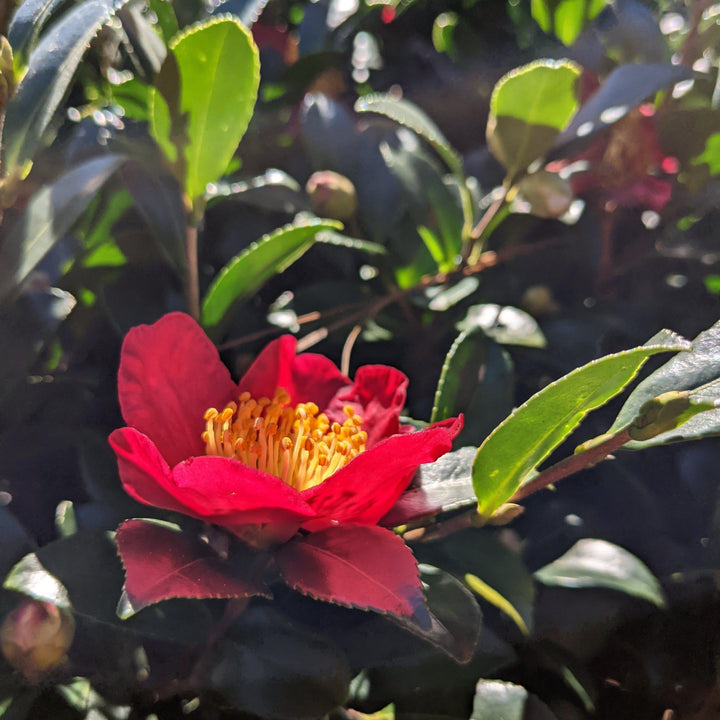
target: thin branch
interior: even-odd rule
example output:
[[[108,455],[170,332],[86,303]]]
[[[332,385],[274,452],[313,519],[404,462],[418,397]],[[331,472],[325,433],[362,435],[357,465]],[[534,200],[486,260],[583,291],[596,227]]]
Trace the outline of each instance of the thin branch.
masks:
[[[342,350],[340,370],[345,376],[349,376],[350,364],[350,359],[355,342],[362,331],[362,325],[359,324],[354,326],[348,335]]]
[[[199,276],[198,265],[198,229],[196,223],[189,222],[186,226],[186,280],[185,285],[186,301],[189,313],[196,321],[200,320]]]

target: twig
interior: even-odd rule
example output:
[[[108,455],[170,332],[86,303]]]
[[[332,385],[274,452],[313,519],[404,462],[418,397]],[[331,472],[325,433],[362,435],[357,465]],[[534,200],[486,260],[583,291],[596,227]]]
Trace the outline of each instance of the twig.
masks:
[[[362,330],[362,325],[359,324],[354,326],[348,335],[344,344],[341,357],[341,363],[340,367],[342,375],[349,376],[350,364],[350,360],[353,347]]]
[[[543,471],[533,479],[518,489],[508,502],[516,502],[568,476],[595,465],[604,460],[616,450],[632,440],[628,429],[624,429],[607,440],[583,452],[568,457]]]
[[[199,277],[198,264],[198,229],[196,223],[189,222],[186,226],[186,298],[189,314],[198,322],[200,317]]]

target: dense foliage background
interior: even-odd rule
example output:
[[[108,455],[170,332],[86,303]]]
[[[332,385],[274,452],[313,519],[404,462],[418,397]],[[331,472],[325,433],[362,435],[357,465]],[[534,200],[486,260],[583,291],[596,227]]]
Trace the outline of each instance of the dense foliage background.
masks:
[[[28,0],[0,11],[0,109],[3,113],[0,248],[0,564],[4,659],[0,659],[0,715],[4,718],[131,718],[338,717],[520,719],[706,719],[720,717],[717,518],[720,349],[720,180],[720,6],[708,0],[650,3],[633,0],[320,0],[311,3],[280,0]],[[179,310],[197,318],[237,380],[269,341],[286,332],[298,336],[298,349],[327,354],[350,378],[361,365],[383,363],[408,375],[407,420],[419,426],[463,413],[466,421],[452,453],[423,468],[410,486],[434,507],[398,529],[417,558],[434,624],[429,630],[380,612],[314,599],[281,584],[233,613],[233,600],[174,599],[116,613],[125,577],[112,533],[128,517],[171,519],[190,537],[200,526],[135,502],[123,492],[107,434],[124,424],[117,399],[117,373],[122,339],[131,328]],[[47,655],[12,656],[21,605],[30,640],[57,648]],[[617,399],[646,361],[644,384]]]

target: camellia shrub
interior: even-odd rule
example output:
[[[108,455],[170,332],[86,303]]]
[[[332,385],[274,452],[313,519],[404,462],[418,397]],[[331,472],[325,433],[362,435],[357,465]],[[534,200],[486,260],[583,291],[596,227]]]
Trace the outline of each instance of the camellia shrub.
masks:
[[[717,480],[720,386],[718,59],[718,7],[702,2],[675,8],[579,0],[432,4],[166,0],[26,0],[0,19],[0,577],[0,717],[127,720],[266,718],[544,720],[713,717],[718,705]]]

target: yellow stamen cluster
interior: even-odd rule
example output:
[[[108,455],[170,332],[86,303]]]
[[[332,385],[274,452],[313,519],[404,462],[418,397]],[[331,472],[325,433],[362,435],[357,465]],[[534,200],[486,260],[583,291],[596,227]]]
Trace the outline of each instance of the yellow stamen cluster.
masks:
[[[290,396],[283,388],[277,388],[272,399],[265,397],[256,400],[247,392],[241,393],[237,403],[231,401],[221,412],[212,407],[205,412],[206,429],[202,434],[207,454],[234,458],[252,468],[274,475],[300,491],[318,485],[366,449],[367,433],[361,430],[362,420],[350,405],[343,409],[347,418],[343,423],[333,422],[312,402],[289,406]]]

